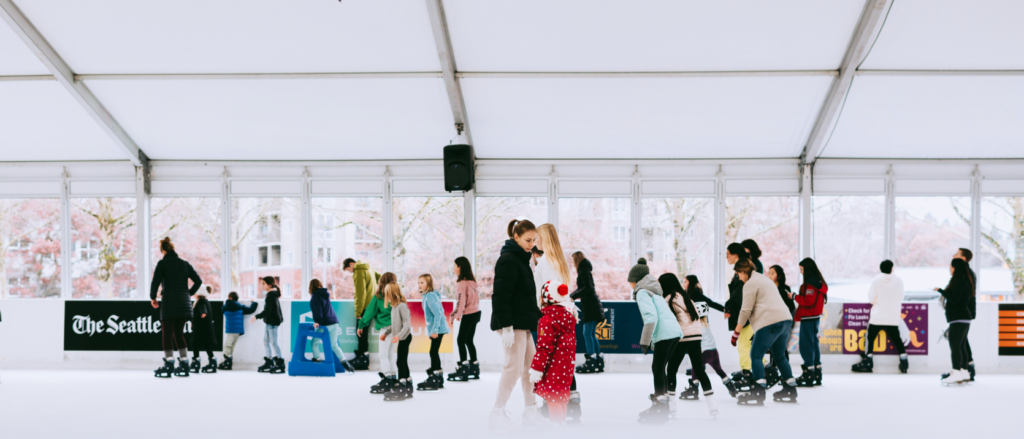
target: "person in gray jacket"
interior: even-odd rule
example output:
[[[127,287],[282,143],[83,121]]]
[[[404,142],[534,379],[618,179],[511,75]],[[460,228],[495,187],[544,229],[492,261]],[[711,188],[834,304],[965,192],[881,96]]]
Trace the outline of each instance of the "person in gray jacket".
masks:
[[[384,298],[391,308],[391,325],[382,331],[381,340],[391,337],[391,349],[386,356],[388,361],[396,361],[391,370],[398,369],[398,382],[385,394],[384,401],[401,401],[412,397],[412,384],[408,362],[409,347],[412,340],[410,313],[406,299],[397,283],[391,282],[384,286]],[[394,359],[397,352],[397,360]]]

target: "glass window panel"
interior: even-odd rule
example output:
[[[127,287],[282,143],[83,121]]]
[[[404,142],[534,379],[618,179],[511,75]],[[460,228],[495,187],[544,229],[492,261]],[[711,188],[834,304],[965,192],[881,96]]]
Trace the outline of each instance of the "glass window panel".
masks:
[[[761,261],[766,271],[771,265],[780,265],[786,273],[789,285],[795,289],[799,286],[798,252],[799,246],[799,204],[798,197],[788,196],[778,197],[730,197],[726,199],[725,243],[740,242],[747,239],[753,239],[762,251]],[[723,258],[722,263],[726,265],[724,282],[728,282],[735,273]],[[826,272],[822,274],[828,279],[830,274]]]
[[[128,298],[136,295],[136,243],[137,239],[136,224],[136,198],[77,198],[71,200],[71,208],[73,251],[71,256],[73,298]]]
[[[884,260],[885,232],[885,196],[812,196],[814,259],[825,276],[829,287],[828,296],[849,301],[864,301],[871,282],[879,273],[879,263]]]
[[[982,201],[981,214],[981,247],[975,257],[979,269],[979,292],[983,293],[978,299],[983,300],[1022,300],[1024,293],[1024,197],[984,197]]]
[[[264,298],[265,294],[259,286],[259,277],[273,276],[279,285],[291,285],[292,298],[301,293],[302,271],[298,261],[286,265],[280,257],[282,251],[301,253],[301,243],[299,234],[285,232],[283,225],[301,220],[300,200],[296,198],[231,198],[232,289],[245,299]]]
[[[159,241],[165,237],[170,237],[179,256],[190,263],[202,280],[204,286],[201,292],[205,293],[207,285],[212,289],[211,299],[219,299],[223,298],[221,286],[221,198],[196,198],[151,198],[151,257],[153,268],[162,257],[159,247]]]
[[[558,203],[559,233],[563,249],[569,255],[580,250],[593,263],[593,274],[598,295],[603,299],[625,300],[630,297],[630,287],[626,280],[633,262],[630,257],[631,249],[630,239],[631,229],[631,203],[629,198],[560,198]]]
[[[61,292],[60,271],[60,203],[58,199],[0,199],[0,298],[20,297],[25,298],[50,297],[59,297]]]
[[[896,256],[894,273],[902,277],[906,292],[931,292],[933,288],[946,285],[950,276],[949,271],[950,262],[960,247],[970,247],[970,233],[969,220],[971,216],[970,197],[897,197],[895,201],[896,213]]]
[[[343,271],[342,262],[347,258],[368,262],[373,269],[380,273],[384,272],[384,257],[382,215],[383,209],[383,199],[378,197],[338,198],[325,198],[312,198],[312,236],[313,276],[321,280],[336,299],[352,299],[354,295],[354,285],[349,272]]]
[[[407,298],[416,299],[420,297],[416,287],[418,275],[430,273],[434,279],[434,287],[448,297],[453,297],[455,281],[453,269],[455,257],[463,256],[464,228],[464,201],[462,197],[394,197],[393,202],[393,219],[394,271]]]
[[[494,267],[499,256],[499,251],[507,238],[507,225],[513,218],[525,218],[539,225],[547,222],[548,212],[547,197],[476,197],[476,243],[477,259],[473,268],[481,298],[490,298],[493,290],[493,281]],[[566,258],[570,263],[572,258]]]
[[[678,276],[696,275],[700,281],[702,289],[710,296],[714,291],[714,232],[714,198],[643,198],[642,205],[643,248],[640,254],[648,260],[652,273],[657,275],[668,272],[674,273]]]

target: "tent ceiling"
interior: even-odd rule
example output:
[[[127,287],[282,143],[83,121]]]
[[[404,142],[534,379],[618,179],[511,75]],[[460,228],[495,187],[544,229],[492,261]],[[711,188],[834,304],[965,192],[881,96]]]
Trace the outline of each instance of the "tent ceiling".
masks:
[[[50,74],[50,72],[44,64],[37,58],[17,35],[6,25],[0,22],[0,75],[29,75]]]
[[[861,158],[902,156],[936,158],[1008,158],[1024,156],[1024,81],[1024,77],[904,76],[861,76],[855,78],[837,126],[822,153],[823,157],[850,157]]]
[[[548,71],[684,71],[809,70],[838,68],[864,4],[863,0],[765,2],[756,0],[721,2],[664,0],[623,2],[604,0],[490,2],[475,0],[445,0],[445,6],[458,68],[463,71],[543,72]]]

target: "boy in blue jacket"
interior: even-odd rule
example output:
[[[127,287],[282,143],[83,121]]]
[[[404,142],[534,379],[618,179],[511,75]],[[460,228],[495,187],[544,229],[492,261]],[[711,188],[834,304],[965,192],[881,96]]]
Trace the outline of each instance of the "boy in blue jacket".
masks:
[[[225,326],[224,335],[224,348],[223,346],[224,357],[223,361],[218,367],[219,370],[232,370],[233,364],[232,360],[233,350],[240,336],[244,334],[244,315],[248,315],[254,313],[257,309],[259,303],[253,302],[248,306],[244,306],[238,302],[239,297],[235,291],[228,294],[228,299],[224,304],[222,310],[224,317]]]

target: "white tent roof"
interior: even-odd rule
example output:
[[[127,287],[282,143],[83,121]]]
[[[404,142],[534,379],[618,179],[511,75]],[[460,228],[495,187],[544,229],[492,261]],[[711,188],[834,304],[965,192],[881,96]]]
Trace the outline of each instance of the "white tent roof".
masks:
[[[479,158],[605,159],[806,157],[847,158],[1022,158],[1024,152],[1024,4],[1014,0],[820,0],[718,2],[663,0],[623,2],[581,0],[486,2],[471,0],[246,0],[156,2],[93,0],[55,4],[44,0],[0,0],[0,161],[134,160],[133,147],[158,160],[319,160],[440,158],[440,146],[458,140],[456,121],[467,127]]]

